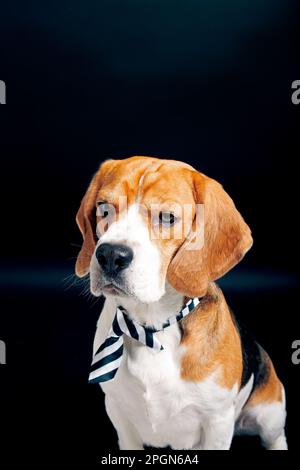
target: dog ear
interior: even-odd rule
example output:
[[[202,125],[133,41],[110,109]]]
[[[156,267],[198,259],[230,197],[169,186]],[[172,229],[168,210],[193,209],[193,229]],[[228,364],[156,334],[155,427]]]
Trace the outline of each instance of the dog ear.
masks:
[[[199,208],[203,206],[196,206],[196,214],[191,231],[171,262],[168,269],[167,278],[171,285],[178,291],[189,297],[200,297],[206,294],[209,283],[219,278],[236,265],[251,247],[253,242],[249,228],[236,208],[232,200],[219,183],[198,172],[193,172],[195,204],[204,204],[204,219],[199,224]],[[202,235],[203,242],[199,244]],[[194,243],[197,236],[198,242]]]
[[[104,175],[107,172],[114,161],[112,160],[108,160],[101,165],[98,171],[94,176],[88,188],[86,193],[81,202],[81,204],[76,216],[76,221],[83,237],[83,243],[76,261],[75,272],[78,277],[83,277],[89,273],[90,262],[96,245],[96,201],[97,195],[102,183]]]

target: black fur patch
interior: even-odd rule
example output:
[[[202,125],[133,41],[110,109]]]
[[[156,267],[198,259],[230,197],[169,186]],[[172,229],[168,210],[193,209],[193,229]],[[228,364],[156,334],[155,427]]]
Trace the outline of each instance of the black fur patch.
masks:
[[[243,370],[241,384],[242,388],[249,380],[252,374],[254,375],[253,389],[258,387],[262,385],[267,382],[269,375],[269,368],[267,362],[267,354],[259,344],[255,340],[253,336],[244,325],[238,323],[231,310],[231,314],[235,325],[240,336],[242,349],[243,365]]]

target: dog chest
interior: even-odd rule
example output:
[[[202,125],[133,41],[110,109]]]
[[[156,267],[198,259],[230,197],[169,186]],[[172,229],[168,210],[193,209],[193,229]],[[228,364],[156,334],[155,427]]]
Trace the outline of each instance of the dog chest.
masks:
[[[182,352],[180,344],[180,334],[177,325],[170,327],[168,333],[159,333],[164,350],[157,353],[133,340],[125,339],[125,354],[116,378],[112,383],[103,388],[106,393],[113,397],[124,414],[135,426],[144,443],[157,447],[163,447],[170,444],[173,448],[190,448],[198,444],[201,438],[202,425],[207,413],[211,411],[215,406],[220,407],[229,396],[215,384],[213,378],[201,383],[195,383],[182,380],[180,376],[180,359]]]

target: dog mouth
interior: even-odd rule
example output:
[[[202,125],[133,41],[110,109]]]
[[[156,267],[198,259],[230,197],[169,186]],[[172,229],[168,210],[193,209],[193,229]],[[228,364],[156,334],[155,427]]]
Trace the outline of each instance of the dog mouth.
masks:
[[[121,288],[113,283],[109,283],[102,287],[102,289],[104,294],[106,293],[111,295],[122,296],[127,296],[128,294]]]

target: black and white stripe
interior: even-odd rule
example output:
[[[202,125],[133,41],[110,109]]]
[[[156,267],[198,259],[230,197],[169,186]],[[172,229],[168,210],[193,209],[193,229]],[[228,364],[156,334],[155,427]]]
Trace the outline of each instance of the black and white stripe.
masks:
[[[160,330],[141,325],[130,318],[124,308],[120,306],[117,309],[116,314],[111,329],[105,342],[99,347],[94,356],[89,377],[89,383],[98,383],[113,380],[117,372],[121,362],[123,353],[123,335],[125,334],[130,337],[153,349],[157,352],[161,351],[163,347],[158,339],[154,334],[161,331],[181,320],[199,304],[200,298],[193,298],[188,301],[178,314],[171,317],[165,322]]]

